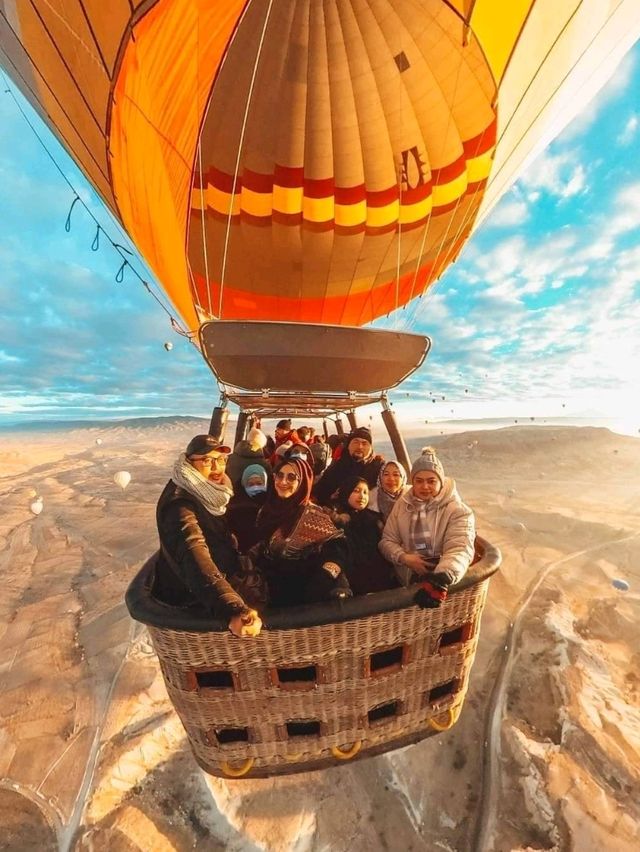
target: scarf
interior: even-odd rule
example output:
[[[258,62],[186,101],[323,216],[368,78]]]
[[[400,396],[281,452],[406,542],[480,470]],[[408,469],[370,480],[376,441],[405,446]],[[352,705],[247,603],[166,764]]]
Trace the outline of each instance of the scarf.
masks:
[[[187,459],[185,454],[181,454],[174,466],[171,478],[177,485],[185,490],[192,496],[211,514],[218,517],[225,513],[227,505],[233,494],[233,490],[230,485],[227,477],[225,477],[226,482],[221,484],[205,479]]]
[[[403,494],[407,481],[407,477],[406,472],[402,464],[393,460],[385,461],[379,472],[377,480],[377,494],[378,510],[386,520],[389,515],[398,498]],[[400,473],[401,479],[399,490],[395,495],[385,490],[382,484],[382,476],[386,468],[391,464],[396,466]]]
[[[305,506],[309,504],[313,479],[313,472],[305,460],[297,458],[279,460],[274,470],[274,475],[269,481],[265,503],[260,512],[257,519],[257,525],[261,540],[268,540],[277,529],[287,536],[304,510]],[[294,494],[287,498],[280,498],[275,488],[275,473],[279,472],[286,464],[293,467],[299,476],[298,487]]]
[[[411,512],[413,521],[410,530],[410,535],[411,551],[425,557],[429,560],[429,566],[432,568],[437,565],[438,557],[434,556],[432,528],[427,517],[428,508],[432,505],[433,501],[421,501],[414,497],[412,490],[406,496],[407,502]]]

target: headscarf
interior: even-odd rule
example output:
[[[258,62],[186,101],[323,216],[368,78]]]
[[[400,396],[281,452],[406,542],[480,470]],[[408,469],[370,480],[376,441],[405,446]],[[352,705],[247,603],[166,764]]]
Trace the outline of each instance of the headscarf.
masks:
[[[387,518],[396,502],[402,494],[403,490],[407,483],[407,474],[402,464],[395,460],[390,460],[383,463],[378,475],[377,482],[377,495],[378,509],[385,519]],[[382,484],[382,477],[385,470],[391,464],[396,466],[400,473],[401,477],[400,486],[398,491],[395,495],[387,491]]]
[[[258,464],[251,464],[246,467],[241,476],[241,485],[245,494],[253,500],[258,500],[261,506],[266,498],[266,493],[268,482],[268,474],[264,467]],[[248,485],[249,480],[254,477],[260,477],[260,485]]]
[[[216,483],[204,477],[188,460],[186,454],[182,453],[174,464],[171,478],[175,483],[186,491],[197,500],[211,515],[220,516],[224,514],[230,499],[234,495],[229,479],[225,476],[222,483]]]
[[[341,512],[345,512],[350,515],[359,513],[358,511],[348,504],[349,498],[351,494],[355,489],[359,483],[364,483],[368,485],[367,481],[363,477],[355,475],[347,478],[341,485],[338,490],[337,504]]]
[[[278,462],[269,481],[265,503],[260,512],[257,519],[257,525],[261,539],[266,540],[279,528],[286,536],[293,528],[305,506],[309,504],[313,482],[313,473],[307,462],[299,458],[290,458]],[[297,490],[289,498],[280,498],[275,488],[275,475],[286,465],[292,466],[299,477]]]
[[[256,464],[249,464],[244,470],[241,477],[241,484],[244,489],[249,479],[254,476],[259,476],[266,487],[268,483],[268,475],[266,470],[262,465]]]

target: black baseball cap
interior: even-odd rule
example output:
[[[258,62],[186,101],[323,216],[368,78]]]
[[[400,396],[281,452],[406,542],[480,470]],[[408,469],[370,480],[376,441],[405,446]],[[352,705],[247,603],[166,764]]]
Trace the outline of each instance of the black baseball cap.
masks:
[[[214,450],[227,454],[231,453],[231,448],[225,445],[209,434],[204,434],[193,437],[185,449],[186,456],[205,455]]]

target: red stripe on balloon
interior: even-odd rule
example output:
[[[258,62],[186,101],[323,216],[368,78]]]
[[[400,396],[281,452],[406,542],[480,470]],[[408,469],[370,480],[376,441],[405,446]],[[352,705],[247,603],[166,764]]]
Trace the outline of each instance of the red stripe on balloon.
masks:
[[[465,155],[468,158],[476,157],[488,151],[495,145],[497,136],[497,118],[495,118],[487,128],[475,137],[462,143]]]

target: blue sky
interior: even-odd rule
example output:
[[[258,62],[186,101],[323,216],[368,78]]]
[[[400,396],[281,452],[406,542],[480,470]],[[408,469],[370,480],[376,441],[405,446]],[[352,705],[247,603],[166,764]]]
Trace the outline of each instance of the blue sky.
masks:
[[[469,242],[460,257],[429,295],[386,321],[389,327],[427,332],[435,343],[424,368],[393,395],[397,411],[409,418],[604,416],[624,421],[632,434],[640,430],[640,49],[639,44],[627,55],[605,88],[551,146],[534,161]],[[69,234],[63,228],[74,195],[48,158],[8,94],[0,95],[0,422],[194,414],[208,416],[218,397],[216,382],[194,347],[172,331],[167,317],[130,272],[117,284],[120,259],[104,238],[98,251],[91,250],[96,228],[88,215],[76,204]],[[116,236],[116,226],[65,153],[42,128],[55,158],[104,226]],[[172,352],[164,350],[164,341],[173,342]]]

